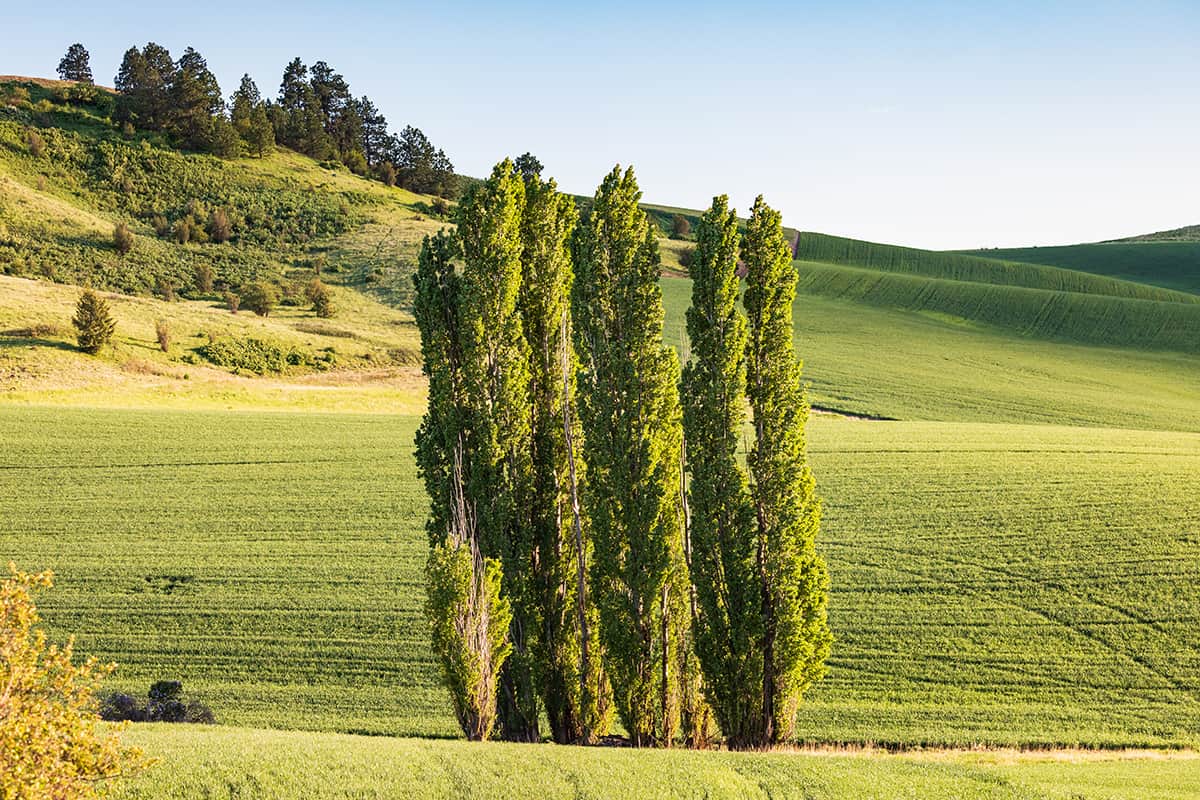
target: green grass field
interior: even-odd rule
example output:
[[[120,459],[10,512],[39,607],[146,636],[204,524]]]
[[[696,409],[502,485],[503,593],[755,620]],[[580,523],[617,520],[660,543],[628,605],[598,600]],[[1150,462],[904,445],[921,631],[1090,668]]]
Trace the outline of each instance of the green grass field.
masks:
[[[1200,575],[1200,435],[1036,426],[871,422],[820,417],[810,426],[815,465],[827,501],[822,546],[835,577],[830,620],[838,639],[828,676],[805,705],[798,734],[803,740],[900,744],[1172,746],[1200,744],[1200,607],[1193,588]],[[120,662],[115,686],[143,690],[155,678],[180,678],[229,724],[412,735],[455,735],[455,728],[430,658],[420,610],[425,500],[410,455],[416,418],[391,416],[144,412],[8,408],[0,418],[0,435],[7,444],[0,474],[0,547],[28,568],[53,567],[61,581],[44,603],[54,633],[76,633],[81,650]]]
[[[358,798],[466,798],[523,800],[532,795],[549,800],[625,798],[636,800],[749,798],[811,800],[1192,800],[1200,797],[1200,760],[1193,756],[1071,754],[1069,758],[1031,754],[945,754],[892,756],[875,753],[816,754],[812,753],[741,754],[721,752],[643,751],[609,748],[542,747],[514,744],[488,744],[230,729],[184,729],[145,725],[127,736],[163,762],[115,795],[119,798],[168,798],[178,800],[251,797]]]
[[[1131,281],[1136,281],[1177,291],[1200,294],[1200,241],[1170,241],[1120,242],[1042,247],[989,249],[963,252],[982,257],[1053,266]]]

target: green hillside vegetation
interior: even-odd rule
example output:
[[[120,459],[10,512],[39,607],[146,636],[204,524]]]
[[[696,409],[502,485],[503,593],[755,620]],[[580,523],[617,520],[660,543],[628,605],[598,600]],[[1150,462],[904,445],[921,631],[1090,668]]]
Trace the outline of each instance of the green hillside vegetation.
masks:
[[[1200,242],[1194,238],[1156,239],[1151,236],[1140,239],[1106,243],[1043,247],[991,249],[968,251],[975,256],[1049,265],[1120,279],[1139,282],[1181,292],[1200,294]]]
[[[1038,426],[870,422],[818,416],[809,424],[813,466],[826,502],[820,546],[836,579],[830,600],[830,625],[838,638],[828,673],[801,708],[799,741],[920,744],[1196,746],[1200,722],[1196,536],[1200,435]],[[58,587],[42,603],[53,634],[76,633],[78,650],[120,663],[113,687],[142,693],[154,679],[179,679],[227,725],[451,737],[458,730],[433,662],[421,607],[427,503],[411,455],[417,417],[9,408],[0,420],[5,452],[0,471],[0,548],[58,573]]]
[[[803,261],[852,266],[878,271],[910,274],[939,279],[1148,300],[1200,304],[1200,298],[1183,292],[1169,291],[1130,281],[1099,277],[1077,267],[1063,269],[1038,263],[1017,263],[1025,260],[999,261],[1003,256],[988,258],[894,246],[806,232],[800,236],[795,258]]]
[[[943,279],[799,261],[800,281],[803,293],[910,311],[940,314],[978,324],[1011,330],[1028,337],[1150,350],[1170,350],[1195,354],[1200,353],[1200,304],[1150,300]]]
[[[616,797],[640,800],[687,798],[767,798],[805,800],[901,800],[918,796],[927,800],[1073,800],[1102,797],[1111,800],[1194,800],[1200,796],[1194,780],[1196,757],[1106,756],[1075,754],[1068,760],[1053,755],[975,754],[892,756],[876,754],[766,754],[628,750],[615,748],[534,748],[512,744],[390,739],[231,729],[184,729],[142,725],[126,737],[164,761],[115,795],[119,798],[210,798],[216,784],[229,796],[305,797],[320,800],[350,796],[424,798],[460,796],[521,800],[533,793],[548,799],[599,800]]]

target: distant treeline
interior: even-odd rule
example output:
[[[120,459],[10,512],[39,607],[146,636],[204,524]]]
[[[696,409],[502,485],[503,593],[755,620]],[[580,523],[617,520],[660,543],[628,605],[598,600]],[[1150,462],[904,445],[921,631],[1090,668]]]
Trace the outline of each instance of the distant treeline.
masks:
[[[390,132],[386,118],[366,95],[355,98],[346,79],[323,60],[307,67],[298,57],[285,67],[277,99],[263,98],[254,80],[246,73],[227,104],[217,80],[200,53],[190,46],[176,61],[164,46],[151,42],[140,49],[131,46],[125,53],[114,83],[119,93],[113,119],[130,133],[135,129],[163,132],[179,147],[229,157],[266,154],[278,143],[323,162],[337,161],[356,173],[421,193],[453,197],[458,189],[453,164],[418,128],[409,125],[397,134]],[[61,78],[91,84],[89,56],[82,44],[73,44],[58,67]]]

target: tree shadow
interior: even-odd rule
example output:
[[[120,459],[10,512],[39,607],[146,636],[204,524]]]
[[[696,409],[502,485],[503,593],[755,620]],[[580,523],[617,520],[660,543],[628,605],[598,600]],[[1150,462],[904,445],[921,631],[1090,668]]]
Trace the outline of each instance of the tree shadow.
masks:
[[[34,335],[24,335],[10,331],[1,331],[0,336],[0,350],[16,349],[23,347],[45,347],[70,352],[78,352],[78,347],[72,344],[58,340],[50,339]]]

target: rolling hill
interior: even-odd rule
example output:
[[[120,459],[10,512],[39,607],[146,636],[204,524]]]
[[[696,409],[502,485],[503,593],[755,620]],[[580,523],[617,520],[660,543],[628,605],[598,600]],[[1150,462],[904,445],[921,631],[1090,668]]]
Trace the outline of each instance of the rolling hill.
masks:
[[[1156,286],[1175,291],[1200,294],[1200,242],[1195,233],[1198,228],[1194,227],[1103,243],[1060,246],[975,250],[962,253],[979,257],[1053,266]]]

